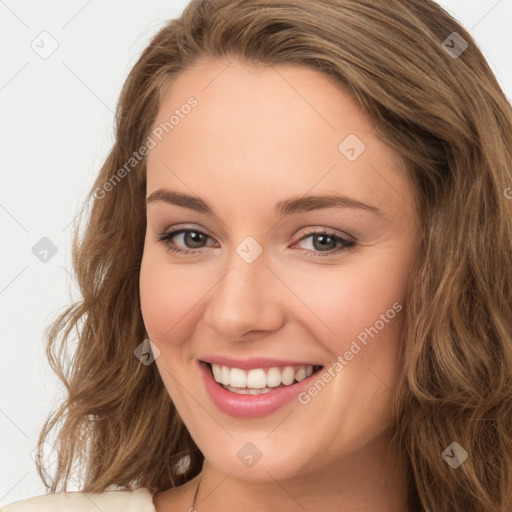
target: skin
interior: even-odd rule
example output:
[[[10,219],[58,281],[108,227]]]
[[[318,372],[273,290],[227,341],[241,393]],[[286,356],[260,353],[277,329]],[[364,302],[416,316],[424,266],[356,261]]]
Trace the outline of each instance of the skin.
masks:
[[[148,202],[146,235],[140,277],[142,315],[149,337],[161,352],[155,361],[164,383],[183,420],[206,459],[196,504],[198,511],[294,511],[299,510],[396,512],[405,509],[405,459],[389,453],[389,430],[393,423],[392,396],[400,369],[398,357],[406,288],[418,239],[413,192],[398,165],[397,155],[373,132],[372,123],[342,87],[324,75],[300,65],[286,63],[272,67],[202,58],[172,83],[163,100],[154,127],[165,121],[193,95],[199,104],[172,129],[148,155],[147,196],[163,187],[203,198],[216,214],[212,216],[160,201]],[[222,413],[211,401],[196,369],[196,359],[212,353],[242,358],[260,356],[314,362],[330,368],[337,355],[343,355],[362,331],[371,326],[398,301],[403,307],[307,405],[294,400],[272,414],[257,418],[236,418]],[[318,194],[343,194],[381,209],[385,218],[359,208],[328,208],[284,216],[274,215],[274,205],[280,200]],[[189,510],[197,484],[197,478],[180,487],[154,495],[156,511]],[[184,227],[208,234],[202,243],[178,234],[172,239],[178,247],[197,251],[195,255],[172,254],[156,236]],[[322,257],[322,252],[341,247],[331,240],[324,250],[317,237],[304,235],[323,229],[357,242],[355,248]],[[337,147],[350,134],[355,134],[367,147],[355,161],[349,161]],[[251,235],[264,250],[250,265],[236,253],[236,247]],[[236,453],[249,441],[262,453],[261,459],[250,468],[241,463]]]

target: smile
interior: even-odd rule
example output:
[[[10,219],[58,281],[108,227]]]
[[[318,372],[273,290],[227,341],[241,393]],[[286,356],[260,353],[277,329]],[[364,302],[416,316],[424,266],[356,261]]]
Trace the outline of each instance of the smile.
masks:
[[[295,399],[302,390],[310,385],[315,376],[324,366],[313,364],[305,364],[253,367],[244,369],[234,366],[212,362],[197,360],[200,372],[208,395],[217,408],[225,414],[238,417],[256,417],[270,414]]]
[[[220,384],[223,388],[235,393],[256,395],[270,392],[277,388],[285,386],[289,386],[302,381],[320,369],[320,366],[308,365],[287,366],[281,367],[259,368],[248,370],[237,368],[231,368],[225,365],[211,364],[210,366],[215,381]]]

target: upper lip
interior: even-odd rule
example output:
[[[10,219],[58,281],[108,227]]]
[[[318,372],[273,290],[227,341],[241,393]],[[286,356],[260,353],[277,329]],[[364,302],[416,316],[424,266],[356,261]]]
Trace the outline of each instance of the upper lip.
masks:
[[[300,361],[284,360],[265,357],[254,357],[239,359],[227,356],[216,355],[212,355],[199,358],[203,362],[217,364],[227,366],[233,368],[238,368],[247,370],[259,368],[264,368],[288,366],[298,366],[302,365],[323,366],[320,364],[309,361]]]

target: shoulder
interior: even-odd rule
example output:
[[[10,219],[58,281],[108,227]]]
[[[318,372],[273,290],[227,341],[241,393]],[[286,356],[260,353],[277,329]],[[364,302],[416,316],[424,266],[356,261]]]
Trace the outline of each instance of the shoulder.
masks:
[[[149,489],[143,487],[133,491],[121,490],[108,490],[98,493],[66,492],[42,495],[22,500],[0,507],[0,512],[99,512],[117,512],[121,510],[125,512],[156,512],[153,502],[153,496]]]

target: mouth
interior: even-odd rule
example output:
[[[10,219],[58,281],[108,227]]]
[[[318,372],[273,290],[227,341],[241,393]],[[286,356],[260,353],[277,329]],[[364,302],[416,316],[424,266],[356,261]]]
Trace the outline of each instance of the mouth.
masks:
[[[297,384],[311,377],[319,372],[324,368],[322,365],[308,364],[302,364],[279,366],[275,366],[245,369],[204,361],[199,362],[206,367],[210,375],[218,386],[231,393],[242,395],[260,395],[275,392],[283,388],[292,388]]]

